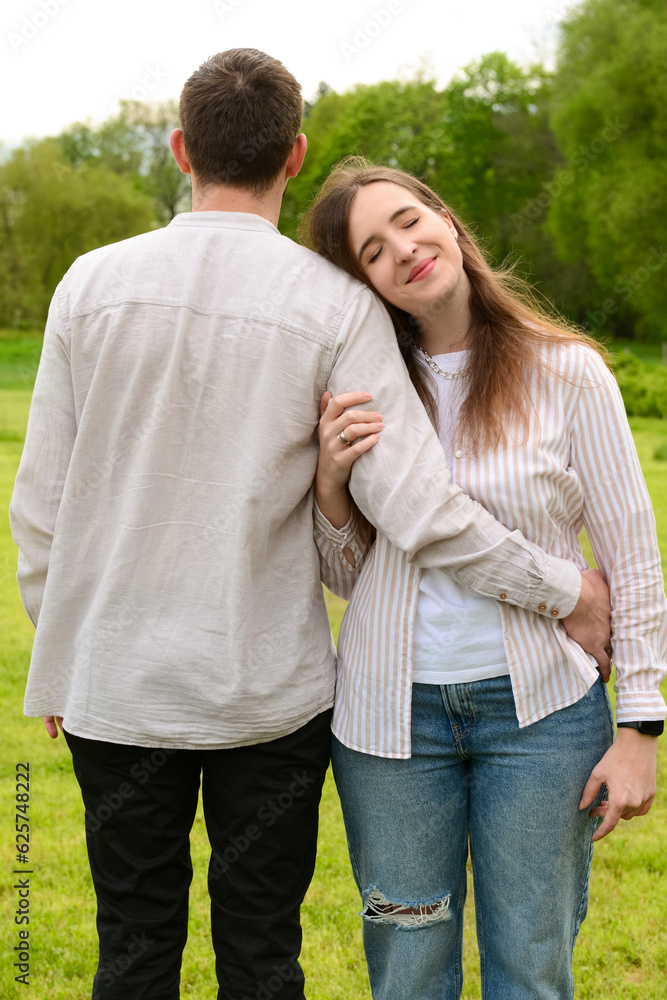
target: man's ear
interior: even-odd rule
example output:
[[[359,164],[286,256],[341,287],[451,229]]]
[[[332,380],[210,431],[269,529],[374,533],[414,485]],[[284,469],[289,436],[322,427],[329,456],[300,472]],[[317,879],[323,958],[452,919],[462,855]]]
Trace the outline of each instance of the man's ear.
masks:
[[[191,174],[191,169],[188,157],[185,148],[183,133],[182,129],[177,128],[172,131],[170,138],[170,147],[175,160],[182,173],[187,174]]]
[[[300,170],[307,151],[307,139],[304,133],[300,133],[297,137],[286,164],[286,175],[288,178],[296,176]]]

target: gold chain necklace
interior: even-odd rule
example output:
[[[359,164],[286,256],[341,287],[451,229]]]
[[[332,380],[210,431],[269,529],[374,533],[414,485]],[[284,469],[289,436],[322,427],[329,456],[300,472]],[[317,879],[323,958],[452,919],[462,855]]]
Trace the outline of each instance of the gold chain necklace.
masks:
[[[432,370],[446,379],[451,380],[462,377],[466,374],[465,369],[455,372],[450,372],[442,370],[433,359],[429,353],[422,347],[418,345],[419,349],[425,357],[427,363]]]

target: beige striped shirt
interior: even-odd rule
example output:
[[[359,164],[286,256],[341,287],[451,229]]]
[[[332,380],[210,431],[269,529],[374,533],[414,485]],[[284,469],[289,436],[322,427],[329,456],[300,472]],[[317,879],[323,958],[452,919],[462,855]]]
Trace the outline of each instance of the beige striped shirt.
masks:
[[[533,410],[525,444],[513,442],[477,457],[458,449],[452,480],[511,530],[518,530],[547,552],[586,567],[578,537],[585,526],[597,563],[611,586],[618,721],[665,718],[667,710],[659,688],[667,673],[667,610],[653,513],[617,384],[597,353],[581,344],[555,349],[550,362],[559,365],[562,376],[534,377],[531,391]],[[409,758],[413,630],[421,570],[380,532],[370,549],[361,544],[353,519],[342,531],[336,531],[317,508],[314,533],[320,554],[323,581],[329,589],[350,601],[339,636],[334,733],[348,747],[381,756]],[[520,727],[526,726],[582,698],[598,676],[594,660],[566,634],[559,621],[511,605],[498,593],[505,645]],[[342,553],[349,545],[357,563],[353,569]]]

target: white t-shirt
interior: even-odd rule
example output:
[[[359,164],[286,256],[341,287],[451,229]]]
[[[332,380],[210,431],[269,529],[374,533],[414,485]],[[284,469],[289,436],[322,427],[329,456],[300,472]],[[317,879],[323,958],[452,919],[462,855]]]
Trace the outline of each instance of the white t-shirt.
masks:
[[[413,682],[441,684],[470,682],[508,674],[509,670],[504,646],[502,621],[497,603],[459,584],[445,572],[437,569],[427,569],[422,572],[415,620],[413,655]],[[439,435],[450,470],[456,470],[456,447],[453,437],[460,406],[464,398],[465,378],[447,379],[435,372],[433,378],[436,383],[439,421]],[[433,360],[445,371],[454,373],[460,371],[468,361],[468,351],[435,356]]]

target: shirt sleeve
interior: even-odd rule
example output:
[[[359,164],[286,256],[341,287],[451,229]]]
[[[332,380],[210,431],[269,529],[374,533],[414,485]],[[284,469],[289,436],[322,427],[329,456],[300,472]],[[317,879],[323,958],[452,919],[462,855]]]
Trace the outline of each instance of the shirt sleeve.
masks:
[[[329,591],[344,599],[349,601],[353,587],[371,545],[370,539],[363,540],[359,531],[358,521],[354,508],[347,524],[341,529],[335,529],[314,501],[314,536],[320,559],[321,579]],[[351,551],[355,561],[354,567],[346,557],[344,549]]]
[[[13,538],[19,550],[17,578],[24,607],[33,624],[37,625],[43,597],[57,516],[76,435],[77,428],[68,344],[68,329],[63,317],[63,286],[61,282],[52,300],[46,325],[43,347],[32,399],[24,448],[10,505],[10,521]]]
[[[610,586],[612,607],[613,659],[616,670],[616,713],[618,721],[665,719],[667,708],[659,689],[667,674],[667,610],[654,515],[619,389],[614,377],[596,353],[587,350],[588,359],[585,379],[579,390],[571,443],[571,465],[579,477],[584,491],[584,523],[597,564]]]
[[[510,531],[452,482],[442,448],[411,381],[400,353],[390,318],[371,290],[362,288],[342,321],[335,342],[328,387],[334,395],[350,391],[370,391],[374,397],[368,405],[382,414],[385,427],[378,443],[353,464],[349,489],[362,514],[396,546],[405,552],[410,562],[425,568],[440,568],[464,585],[485,596],[555,618],[569,616],[578,601],[581,588],[581,574],[572,562],[551,556],[516,531]]]

